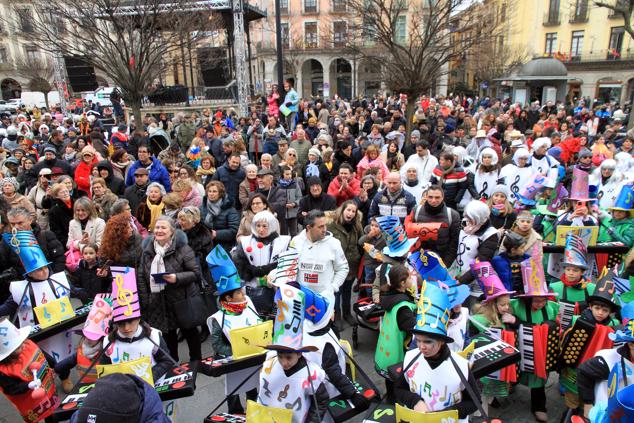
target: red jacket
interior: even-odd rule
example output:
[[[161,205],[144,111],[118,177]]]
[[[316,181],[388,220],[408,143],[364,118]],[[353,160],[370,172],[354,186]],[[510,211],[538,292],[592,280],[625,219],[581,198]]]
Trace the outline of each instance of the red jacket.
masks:
[[[86,192],[90,197],[91,191],[91,184],[92,168],[98,161],[96,157],[94,157],[90,164],[87,164],[82,160],[77,167],[75,171],[74,179],[77,185],[77,189]]]
[[[353,199],[359,194],[360,190],[360,182],[355,178],[349,181],[346,189],[340,191],[341,187],[341,180],[339,176],[338,176],[332,180],[328,188],[328,194],[336,198],[337,202],[337,206],[341,205],[344,201],[348,200]]]

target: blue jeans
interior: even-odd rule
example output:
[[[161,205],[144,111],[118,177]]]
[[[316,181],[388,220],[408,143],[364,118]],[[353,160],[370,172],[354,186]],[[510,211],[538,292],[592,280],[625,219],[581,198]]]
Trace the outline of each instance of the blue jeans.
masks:
[[[369,264],[365,264],[364,267],[364,271],[365,277],[364,275],[365,284],[369,284],[372,285],[375,279],[376,275],[376,266],[373,264],[367,265]],[[371,297],[372,293],[372,289],[371,288],[367,288],[363,291],[365,291],[367,297]]]

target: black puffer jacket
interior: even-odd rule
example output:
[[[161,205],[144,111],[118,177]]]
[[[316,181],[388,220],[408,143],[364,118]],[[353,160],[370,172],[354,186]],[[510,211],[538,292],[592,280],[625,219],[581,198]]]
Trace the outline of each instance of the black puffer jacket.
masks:
[[[68,238],[69,223],[73,218],[73,208],[75,201],[71,200],[71,206],[69,209],[62,200],[54,199],[53,204],[48,213],[49,225],[50,229],[55,235],[57,239],[63,246],[67,244]]]
[[[137,272],[137,283],[142,312],[145,321],[151,326],[164,332],[177,328],[173,304],[177,301],[184,299],[188,296],[195,295],[198,290],[201,278],[200,269],[196,260],[195,253],[187,243],[187,238],[183,231],[177,230],[171,244],[164,255],[165,273],[176,273],[176,283],[167,283],[165,289],[159,293],[151,293],[150,284],[151,264],[156,254],[154,247],[154,236],[151,235],[143,241],[142,246],[143,250]]]
[[[233,207],[232,202],[226,194],[222,201],[220,209],[217,215],[212,215],[207,208],[207,198],[205,195],[201,208],[201,222],[211,231],[216,231],[216,236],[213,240],[215,244],[220,244],[228,253],[236,243],[236,238],[240,223],[240,215],[237,210]]]
[[[104,160],[97,163],[97,169],[100,170],[104,169],[108,171],[108,177],[104,178],[106,182],[108,188],[116,195],[120,197],[124,194],[125,186],[124,180],[115,175],[113,171],[112,166],[109,160]]]
[[[188,239],[188,245],[191,247],[195,254],[200,267],[203,278],[210,284],[211,280],[206,260],[206,257],[213,248],[213,243],[209,229],[205,227],[202,223],[198,223],[189,230],[185,231],[185,233]]]
[[[142,186],[140,186],[135,183],[134,184],[126,188],[124,192],[124,198],[128,200],[130,207],[133,212],[136,211],[139,205],[146,200],[146,193],[147,187],[150,183],[147,183]]]

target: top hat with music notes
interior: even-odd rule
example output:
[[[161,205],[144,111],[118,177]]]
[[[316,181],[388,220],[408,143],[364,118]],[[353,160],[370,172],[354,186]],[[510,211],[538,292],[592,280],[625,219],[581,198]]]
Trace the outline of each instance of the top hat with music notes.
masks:
[[[522,189],[522,191],[517,193],[516,196],[521,203],[527,205],[535,205],[536,203],[535,197],[539,193],[542,188],[547,182],[547,178],[541,174],[537,173],[533,177],[531,181]]]
[[[405,230],[398,217],[394,216],[382,216],[375,218],[378,224],[386,241],[387,245],[382,250],[383,254],[392,257],[402,257],[406,255],[417,241],[417,239],[410,239],[408,238]]]
[[[277,290],[274,300],[277,306],[277,312],[274,322],[273,335],[271,344],[262,346],[263,348],[280,352],[295,352],[300,353],[318,351],[317,346],[303,346],[303,325],[305,321],[305,295],[295,282],[291,282],[282,286]]]
[[[516,296],[519,297],[556,297],[558,293],[549,292],[547,287],[543,265],[543,255],[541,242],[535,242],[529,253],[530,257],[520,263],[523,285],[524,293]]]
[[[18,328],[11,322],[9,318],[5,317],[0,318],[0,361],[2,361],[17,349],[28,337],[31,330],[31,326],[27,326]]]
[[[476,260],[476,262],[471,264],[470,267],[472,272],[475,276],[479,285],[484,293],[485,299],[481,302],[484,304],[501,296],[514,294],[517,291],[508,291],[498,276],[490,262]]]
[[[606,267],[599,279],[595,284],[595,288],[594,293],[587,298],[588,305],[594,301],[597,301],[610,307],[613,312],[621,309],[620,305],[616,303],[615,299],[616,289],[614,279],[616,276],[613,270]]]
[[[275,286],[280,287],[291,282],[297,282],[298,268],[298,253],[296,249],[292,248],[279,254],[276,268],[270,273],[271,277],[271,284]]]
[[[632,185],[624,185],[621,189],[614,205],[608,209],[612,210],[616,210],[629,212],[631,217],[634,210],[634,190]]]
[[[563,266],[574,266],[586,270],[587,266],[586,256],[587,252],[587,248],[582,238],[572,233],[568,233],[565,244]]]
[[[450,302],[448,297],[446,291],[431,283],[424,281],[422,286],[417,310],[416,325],[413,329],[414,333],[429,335],[433,338],[438,338],[447,343],[453,342],[453,338],[446,335],[450,317]]]
[[[141,316],[140,306],[136,280],[136,273],[134,268],[126,267],[113,267],[110,268],[113,276],[112,289],[113,306],[112,319],[115,323],[142,317]]]
[[[216,285],[216,290],[215,295],[220,296],[225,293],[241,288],[244,286],[238,274],[237,269],[230,256],[221,245],[217,245],[208,255],[206,259],[211,275],[212,279]]]
[[[112,319],[112,300],[108,294],[101,293],[96,295],[94,299],[82,331],[83,335],[89,340],[96,341],[106,336],[109,332],[109,326]]]
[[[4,241],[19,257],[25,269],[25,275],[36,270],[49,265],[50,263],[45,256],[36,239],[32,231],[14,231],[11,233],[5,233],[2,235]]]
[[[590,196],[589,177],[589,173],[575,166],[573,169],[571,190],[569,196],[569,200],[584,201],[591,201],[594,199]]]
[[[435,253],[433,251],[420,249],[422,250],[417,251],[410,255],[409,260],[410,264],[415,268],[423,280],[424,279],[431,281],[443,281],[452,279],[442,259]]]

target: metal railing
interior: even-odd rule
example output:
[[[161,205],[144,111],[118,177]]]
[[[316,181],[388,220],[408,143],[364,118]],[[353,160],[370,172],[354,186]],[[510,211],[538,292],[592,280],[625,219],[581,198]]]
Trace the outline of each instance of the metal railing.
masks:
[[[618,51],[611,49],[613,50],[600,50],[587,53],[578,54],[564,53],[554,53],[546,56],[549,57],[553,57],[565,63],[603,62],[618,62],[634,60],[634,50],[626,50]]]
[[[589,17],[588,8],[581,10],[582,11],[578,14],[572,14],[569,19],[569,23],[584,23],[588,22]]]
[[[552,11],[544,14],[543,25],[546,26],[555,26],[560,25],[560,16],[558,11],[556,12],[552,12]]]

